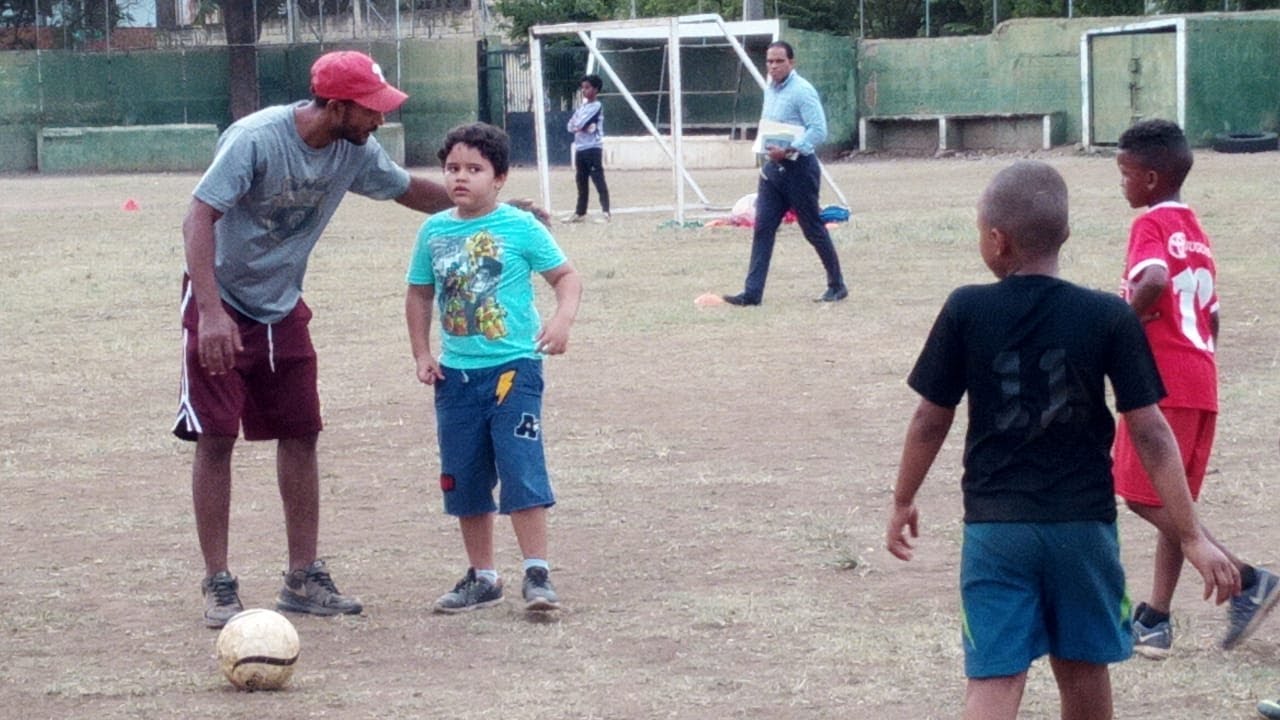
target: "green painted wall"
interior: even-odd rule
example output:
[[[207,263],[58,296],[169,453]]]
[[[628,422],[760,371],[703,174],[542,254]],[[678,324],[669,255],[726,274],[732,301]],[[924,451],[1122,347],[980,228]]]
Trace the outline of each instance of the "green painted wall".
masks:
[[[1084,31],[1146,21],[1154,18],[1016,19],[1001,24],[991,36],[861,41],[783,28],[783,37],[797,48],[798,70],[818,88],[826,106],[830,131],[828,151],[853,144],[859,115],[958,113],[1062,112],[1064,142],[1078,142],[1082,136],[1079,45]],[[37,140],[41,127],[211,123],[223,129],[229,123],[226,52],[216,48],[87,54],[62,51],[0,52],[0,171],[30,171],[37,167]],[[1276,130],[1280,124],[1280,11],[1187,16],[1187,133],[1199,145],[1207,144],[1216,133]],[[478,117],[477,49],[474,40],[428,40],[352,45],[377,57],[388,77],[411,95],[403,108],[387,119],[404,124],[405,161],[411,165],[435,165],[435,151],[449,127]],[[322,51],[320,45],[262,46],[259,53],[260,96],[263,106],[309,97],[309,65]],[[686,123],[754,123],[759,91],[744,82],[737,101],[694,99],[689,104]],[[715,77],[718,89],[738,62],[722,50],[698,57],[686,67],[686,84],[693,90]],[[621,122],[629,111],[611,113]],[[661,76],[661,67],[645,75]]]
[[[37,169],[37,140],[42,127],[89,127],[210,123],[224,129],[231,121],[227,107],[228,87],[226,48],[207,48],[88,54],[58,51],[0,53],[0,171],[24,171]],[[405,42],[401,47],[399,69],[394,42],[352,47],[369,53],[379,61],[388,77],[411,95],[402,109],[387,119],[404,125],[405,159],[409,165],[435,165],[435,151],[450,126],[476,119],[478,88],[474,40],[434,40],[423,42]],[[259,48],[260,97],[262,105],[281,104],[309,97],[309,67],[322,51],[318,44]],[[323,51],[343,48],[330,44]]]
[[[1191,16],[1188,20],[1187,53],[1188,57],[1187,130],[1189,136],[1200,144],[1206,144],[1218,133],[1230,132],[1245,133],[1267,131],[1273,132],[1280,129],[1280,13],[1249,13],[1238,15]]]
[[[1072,141],[1079,141],[1081,114],[1079,39],[1086,29],[1123,24],[1133,18],[1094,18],[1086,20],[1029,19],[1002,22],[993,34],[985,36],[899,40],[865,40],[860,43],[858,56],[860,112],[867,115],[895,115],[941,113],[970,113],[1063,112],[1065,117],[1065,136]]]
[[[434,40],[427,42],[406,42],[401,45],[398,63],[395,43],[391,42],[344,45],[327,44],[322,48],[316,45],[262,47],[259,53],[260,98],[262,105],[283,104],[310,97],[309,68],[323,52],[351,49],[367,53],[378,62],[388,80],[410,96],[404,105],[387,119],[404,125],[405,162],[411,166],[438,165],[436,153],[449,129],[458,124],[477,120],[479,93],[476,42],[472,40]]]
[[[448,130],[460,123],[477,120],[479,98],[477,45],[475,41],[438,40],[431,42],[404,44],[401,51],[403,66],[399,88],[411,95],[400,111],[400,121],[405,125],[405,149],[407,162],[412,165],[439,165],[437,153]]]
[[[211,124],[151,124],[134,126],[43,128],[37,142],[38,167],[41,172],[122,172],[201,171],[206,167],[214,151],[218,136],[218,127]]]
[[[9,52],[0,54],[0,170],[26,170],[36,168],[36,137],[40,120],[40,96],[41,88],[38,82],[37,59],[35,53]]]
[[[866,116],[942,113],[997,113],[1061,111],[1065,116],[1065,142],[1079,142],[1082,137],[1082,106],[1080,82],[1080,39],[1085,31],[1163,19],[1155,17],[1114,17],[1106,18],[1012,20],[1000,24],[992,35],[955,38],[860,41],[858,49],[858,111]],[[1275,130],[1280,116],[1280,12],[1187,15],[1187,135],[1198,145],[1206,145],[1217,132]]]
[[[855,40],[851,38],[784,28],[782,39],[791,44],[796,52],[796,71],[812,83],[823,100],[828,124],[828,138],[823,150],[825,154],[841,149],[848,149],[854,145],[858,122],[857,92],[859,73],[856,63],[857,50]]]

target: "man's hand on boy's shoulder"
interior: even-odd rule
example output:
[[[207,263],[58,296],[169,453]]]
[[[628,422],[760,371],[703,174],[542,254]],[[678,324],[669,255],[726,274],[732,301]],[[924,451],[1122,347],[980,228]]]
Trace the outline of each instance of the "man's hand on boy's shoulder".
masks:
[[[534,215],[543,225],[549,228],[551,225],[551,217],[549,212],[545,209],[535,204],[533,200],[528,198],[519,198],[508,200],[507,204],[530,213]]]

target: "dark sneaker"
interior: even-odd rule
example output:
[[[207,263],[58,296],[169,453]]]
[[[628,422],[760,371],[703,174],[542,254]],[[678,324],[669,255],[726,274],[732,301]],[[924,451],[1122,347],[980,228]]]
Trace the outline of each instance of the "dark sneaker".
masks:
[[[452,590],[438,598],[434,606],[434,611],[438,613],[457,614],[493,606],[503,601],[503,592],[501,578],[496,584],[476,575],[474,568],[469,568],[463,579],[458,582]]]
[[[324,616],[330,616],[342,614],[360,614],[363,609],[361,602],[355,598],[344,596],[339,592],[326,569],[325,561],[318,559],[306,568],[293,571],[285,574],[285,583],[278,596],[276,606],[278,610]]]
[[[525,573],[522,592],[526,611],[549,611],[559,609],[560,605],[557,593],[549,579],[549,574],[547,568],[531,567]]]
[[[1221,643],[1222,648],[1228,650],[1232,649],[1251,636],[1272,609],[1280,598],[1280,576],[1260,568],[1255,568],[1256,581],[1254,586],[1231,599],[1228,609],[1229,628]]]
[[[1146,658],[1156,660],[1165,659],[1171,651],[1173,634],[1170,620],[1158,622],[1151,626],[1147,626],[1138,620],[1139,613],[1146,603],[1142,603],[1135,611],[1131,624],[1134,647],[1134,652]]]
[[[1280,700],[1264,700],[1258,703],[1257,708],[1258,713],[1263,717],[1273,720],[1280,720]]]
[[[243,610],[243,606],[238,596],[238,580],[227,571],[223,570],[202,581],[201,588],[205,603],[203,619],[207,627],[216,629],[224,626],[229,619]]]
[[[815,300],[815,302],[836,302],[845,299],[848,295],[848,291],[846,286],[842,285],[835,288],[828,288],[824,294]]]
[[[736,295],[726,295],[722,296],[723,300],[730,305],[739,306],[756,306],[761,304],[761,300],[757,298],[752,298],[743,293]]]

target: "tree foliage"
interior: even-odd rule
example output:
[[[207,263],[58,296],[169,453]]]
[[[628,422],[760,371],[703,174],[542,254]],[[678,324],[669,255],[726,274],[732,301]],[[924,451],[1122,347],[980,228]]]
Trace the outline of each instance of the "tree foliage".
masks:
[[[779,0],[775,3],[766,0],[765,6],[767,15],[776,9],[776,15],[787,19],[790,26],[799,29],[843,35],[854,35],[858,32],[857,2],[850,0]],[[908,1],[918,5],[916,0]]]
[[[1156,0],[1156,7],[1163,13],[1223,12],[1228,11],[1244,11],[1280,8],[1280,0]]]
[[[496,0],[495,7],[508,22],[508,37],[514,41],[521,42],[527,37],[529,28],[541,24],[552,24],[574,22],[593,22],[613,18],[613,10],[611,0]]]
[[[1174,13],[1249,10],[1280,8],[1280,0],[1149,0],[1115,0],[928,0],[929,36],[989,33],[995,22],[1024,17],[1075,17],[1140,16],[1147,12]],[[926,35],[926,0],[764,0],[765,17],[784,17],[792,28],[838,34],[874,37],[918,37]],[[716,13],[729,20],[741,18],[744,0],[497,0],[496,8],[510,23],[509,37],[520,42],[527,36],[528,28],[537,24],[595,21],[633,17],[659,17],[687,14]]]

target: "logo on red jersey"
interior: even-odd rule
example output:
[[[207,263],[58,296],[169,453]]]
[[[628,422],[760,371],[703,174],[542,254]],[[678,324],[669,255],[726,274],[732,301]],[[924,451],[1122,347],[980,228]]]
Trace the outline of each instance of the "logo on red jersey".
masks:
[[[1187,254],[1187,240],[1186,236],[1183,232],[1179,231],[1173,233],[1168,240],[1168,251],[1171,256],[1178,259],[1185,259]]]

